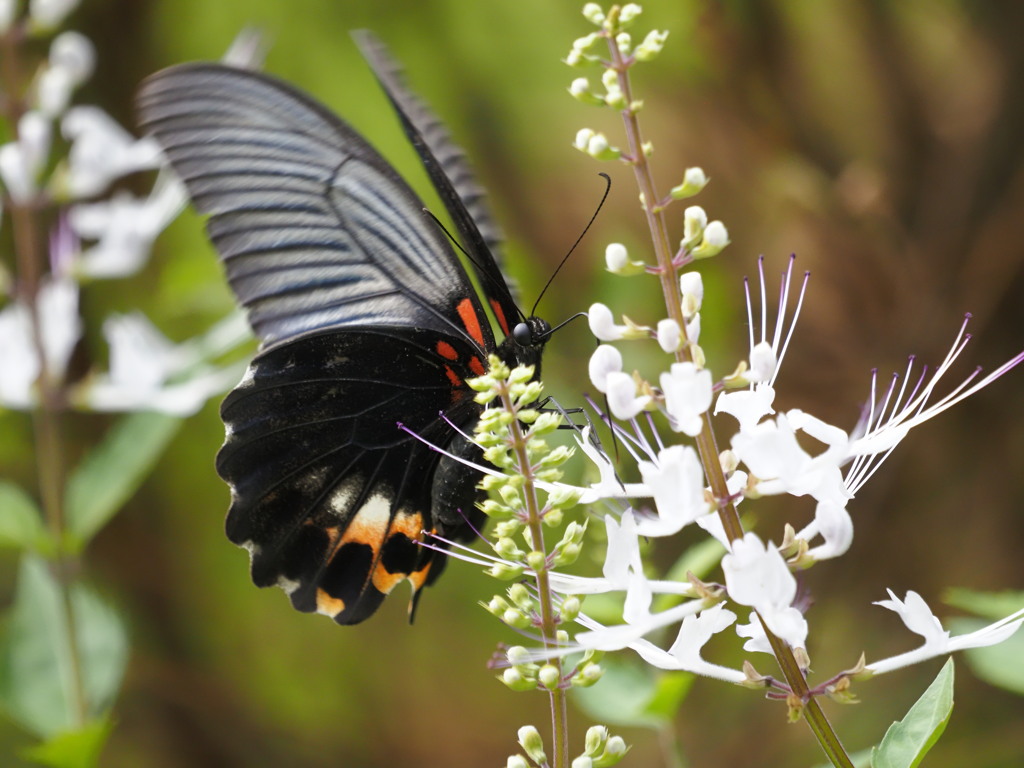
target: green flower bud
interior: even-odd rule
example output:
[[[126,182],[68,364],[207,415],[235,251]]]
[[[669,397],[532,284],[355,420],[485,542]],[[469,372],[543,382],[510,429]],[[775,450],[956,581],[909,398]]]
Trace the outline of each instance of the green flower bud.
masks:
[[[539,765],[546,763],[547,759],[544,751],[543,740],[536,728],[532,726],[522,726],[518,732],[518,742],[530,758]]]
[[[724,225],[719,221],[711,221],[706,227],[703,232],[703,236],[699,245],[692,249],[691,253],[695,259],[709,258],[716,255],[724,249],[729,243],[728,233]]]
[[[670,190],[670,196],[674,199],[682,199],[690,197],[700,192],[707,184],[709,180],[702,169],[698,167],[686,168],[683,181],[678,185]]]
[[[602,752],[609,737],[609,732],[606,726],[600,725],[595,725],[588,728],[585,738],[585,754],[593,756]]]
[[[527,554],[525,559],[527,567],[537,573],[545,571],[547,567],[545,556],[543,552],[537,550],[533,550]]]
[[[559,614],[563,623],[573,622],[579,616],[581,609],[581,602],[579,597],[571,596],[564,599],[559,609]]]
[[[559,669],[554,664],[547,664],[542,666],[538,673],[538,681],[540,685],[549,690],[557,690],[561,680]]]
[[[651,30],[644,39],[637,47],[634,52],[634,56],[637,61],[650,61],[660,53],[663,48],[668,35],[668,31]]]

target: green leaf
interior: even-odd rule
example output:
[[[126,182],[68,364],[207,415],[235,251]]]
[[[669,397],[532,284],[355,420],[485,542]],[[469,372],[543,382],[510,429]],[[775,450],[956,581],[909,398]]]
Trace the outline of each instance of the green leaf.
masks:
[[[0,481],[0,547],[12,547],[28,550],[38,550],[46,547],[47,534],[42,522],[42,515],[34,501],[18,486],[7,481]]]
[[[25,759],[53,768],[93,768],[98,765],[100,753],[113,728],[112,722],[108,719],[92,721],[82,729],[62,732],[47,741],[22,751],[22,755]]]
[[[1024,628],[1020,630],[999,644],[987,647],[968,649],[963,652],[973,674],[990,684],[1020,695],[1024,696],[1024,664],[1020,663],[1024,656]],[[949,622],[949,629],[954,634],[971,633],[989,624],[986,620],[959,618]]]
[[[996,592],[977,591],[961,588],[949,589],[943,600],[950,605],[979,616],[997,620],[1014,613],[1024,607],[1024,592],[1007,590]]]
[[[102,441],[73,472],[68,482],[66,501],[66,513],[72,551],[80,551],[135,492],[157,460],[181,423],[179,418],[155,412],[140,412],[125,416],[112,427]]]
[[[904,719],[891,725],[880,744],[871,751],[871,768],[916,768],[944,731],[952,714],[953,700],[954,666],[950,658],[925,692],[911,708]]]
[[[67,609],[61,590],[47,562],[33,554],[22,558],[14,602],[0,648],[0,701],[12,717],[30,731],[44,738],[75,729],[80,720],[76,705]],[[88,718],[99,717],[108,710],[120,686],[128,654],[127,635],[118,614],[93,590],[79,583],[71,587],[70,608],[74,621],[77,652]]]
[[[594,721],[619,726],[635,726],[660,728],[672,720],[692,683],[693,675],[681,672],[657,673],[642,665],[606,656],[600,661],[605,673],[599,683],[591,688],[573,689],[576,702]]]

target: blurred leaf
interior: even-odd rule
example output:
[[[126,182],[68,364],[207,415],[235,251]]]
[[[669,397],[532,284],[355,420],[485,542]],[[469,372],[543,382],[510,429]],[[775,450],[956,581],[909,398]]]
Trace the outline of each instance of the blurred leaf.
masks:
[[[91,723],[79,730],[62,732],[42,744],[23,750],[22,755],[25,759],[54,768],[92,768],[97,765],[103,747],[113,728],[112,722],[108,719],[103,719]]]
[[[973,673],[979,678],[990,684],[1020,695],[1024,696],[1024,666],[1021,662],[1024,657],[1024,632],[1019,631],[1001,643],[993,646],[969,649],[964,652],[967,661]],[[950,630],[955,634],[967,633],[975,631],[987,625],[988,621],[962,618],[950,621]]]
[[[36,550],[44,548],[47,540],[47,534],[42,522],[41,513],[33,500],[18,485],[5,481],[0,481],[0,547],[13,547],[21,549]]]
[[[904,719],[893,723],[886,733],[880,745],[871,751],[871,768],[916,768],[942,734],[952,714],[953,703],[954,666],[951,657],[925,692],[911,708]]]
[[[656,673],[642,664],[606,657],[600,662],[605,672],[599,683],[590,688],[574,689],[575,701],[592,720],[604,724],[661,728],[671,722],[692,684],[693,676],[683,672]]]
[[[982,617],[998,620],[1015,612],[1024,607],[1024,592],[1007,590],[996,592],[986,592],[960,588],[955,588],[947,591],[943,600],[949,605]]]
[[[653,694],[647,705],[647,712],[653,716],[661,719],[662,724],[671,723],[689,692],[695,679],[695,675],[685,672],[667,672],[659,675],[657,679]]]
[[[46,561],[31,554],[22,558],[14,602],[0,648],[0,700],[13,718],[36,735],[50,737],[73,728],[77,719],[74,709],[67,616],[59,587]],[[127,658],[128,647],[125,629],[117,613],[91,589],[80,583],[71,587],[71,609],[75,621],[77,646],[84,690],[90,716],[98,716],[106,711],[119,689]]]
[[[139,412],[122,417],[108,432],[102,441],[73,472],[68,482],[66,502],[67,523],[73,550],[78,552],[96,534],[134,493],[145,478],[181,424],[179,418],[153,412]]]

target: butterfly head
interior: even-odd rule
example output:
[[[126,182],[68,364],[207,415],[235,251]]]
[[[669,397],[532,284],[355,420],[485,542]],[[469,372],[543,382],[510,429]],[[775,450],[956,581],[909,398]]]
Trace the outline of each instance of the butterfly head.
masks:
[[[510,335],[506,337],[499,347],[499,355],[506,364],[513,365],[531,365],[535,367],[535,376],[539,377],[541,357],[545,345],[550,337],[551,329],[550,324],[541,318],[533,316],[515,325]]]

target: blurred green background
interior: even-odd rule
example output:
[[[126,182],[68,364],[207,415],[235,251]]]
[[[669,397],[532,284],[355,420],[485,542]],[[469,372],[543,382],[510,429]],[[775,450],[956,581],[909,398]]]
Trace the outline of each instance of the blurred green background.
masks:
[[[713,181],[697,202],[728,225],[733,245],[704,270],[708,293],[703,336],[711,369],[723,375],[745,351],[741,282],[763,252],[770,276],[782,270],[791,251],[814,274],[800,324],[777,387],[781,408],[799,407],[849,429],[856,420],[872,367],[901,370],[908,352],[933,365],[941,360],[967,310],[975,337],[959,370],[996,367],[1024,345],[1024,3],[959,0],[712,2],[653,0],[637,25],[672,30],[665,55],[637,71],[635,79],[662,189],[677,182],[685,165],[701,165]],[[423,598],[415,626],[407,626],[404,595],[390,600],[373,620],[352,629],[293,612],[282,594],[250,585],[246,554],[226,542],[221,525],[229,494],[212,469],[222,430],[215,402],[186,423],[148,483],[86,553],[85,568],[127,615],[134,649],[103,766],[499,766],[514,748],[515,730],[523,722],[548,723],[544,697],[507,692],[484,666],[497,642],[515,640],[476,606],[494,590],[473,568],[456,563]],[[425,178],[347,33],[369,27],[382,37],[473,161],[508,235],[510,268],[528,304],[586,223],[603,189],[598,170],[613,174],[613,192],[593,231],[544,299],[539,313],[556,322],[600,299],[639,320],[651,321],[649,286],[603,275],[603,245],[617,239],[643,254],[646,240],[631,173],[624,166],[598,165],[569,146],[578,127],[589,126],[620,136],[614,116],[575,103],[564,90],[576,73],[560,63],[574,38],[590,31],[575,0],[375,0],[86,0],[67,25],[86,33],[99,48],[98,72],[80,95],[131,125],[131,92],[147,73],[184,60],[218,58],[242,27],[257,26],[272,44],[265,68],[319,97],[362,131],[423,191]],[[853,664],[862,649],[873,660],[917,644],[895,617],[869,603],[914,588],[937,608],[946,585],[991,589],[1024,586],[1024,373],[1019,371],[912,435],[851,505],[857,536],[849,554],[808,574],[817,602],[810,612],[813,667],[823,678]],[[196,216],[187,213],[162,237],[150,268],[134,279],[93,285],[82,296],[94,355],[103,356],[98,327],[107,312],[140,307],[172,338],[185,339],[224,315],[233,304]],[[748,691],[700,679],[678,718],[679,739],[693,766],[810,766],[821,759],[805,725],[785,725],[785,710]],[[955,715],[929,766],[1018,766],[1024,762],[1024,701],[975,680],[960,663]],[[877,743],[890,721],[902,715],[942,665],[937,661],[856,687],[864,704],[825,708],[851,750]],[[582,372],[593,343],[580,323],[549,344],[545,365],[549,391],[570,406],[589,385]],[[2,471],[32,487],[31,424],[24,414],[0,413]],[[66,420],[72,455],[94,442],[110,421],[77,414]],[[628,765],[661,765],[656,734],[636,729]],[[761,511],[764,536],[781,538],[782,508],[767,502]],[[28,739],[0,721],[0,755],[9,756]],[[0,599],[9,599],[16,565],[0,561]]]

